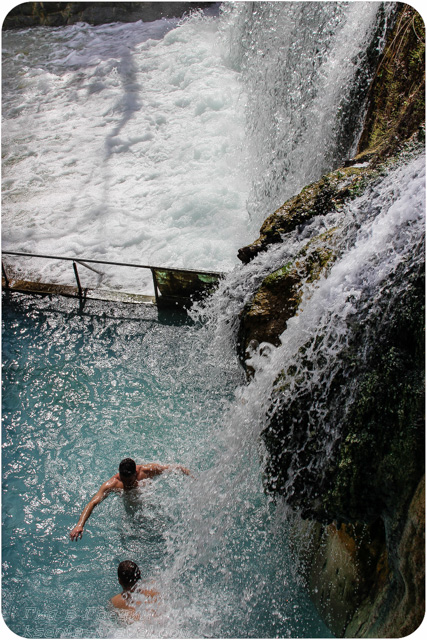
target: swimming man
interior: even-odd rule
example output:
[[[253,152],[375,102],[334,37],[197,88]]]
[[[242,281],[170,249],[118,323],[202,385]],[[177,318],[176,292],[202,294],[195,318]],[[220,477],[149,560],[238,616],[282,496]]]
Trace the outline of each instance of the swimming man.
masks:
[[[136,563],[129,560],[121,562],[118,567],[118,579],[123,591],[109,600],[115,608],[122,610],[129,614],[133,620],[139,620],[139,615],[136,611],[135,607],[144,603],[145,605],[149,604],[153,605],[157,599],[159,593],[153,589],[145,589],[140,585],[141,577],[140,569]],[[151,608],[151,615],[156,613]]]
[[[92,512],[95,506],[102,502],[107,495],[112,491],[128,491],[138,486],[139,481],[150,479],[165,472],[163,471],[178,469],[187,475],[191,475],[189,470],[183,466],[175,464],[169,465],[165,465],[153,463],[142,465],[138,465],[130,458],[123,459],[119,466],[119,473],[115,475],[107,481],[103,483],[98,491],[84,508],[77,524],[70,533],[70,539],[76,540],[82,537],[85,524]]]

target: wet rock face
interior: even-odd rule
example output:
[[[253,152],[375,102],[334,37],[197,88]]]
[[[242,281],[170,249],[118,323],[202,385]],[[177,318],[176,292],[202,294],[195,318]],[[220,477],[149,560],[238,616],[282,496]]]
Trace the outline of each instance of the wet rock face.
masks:
[[[266,278],[256,293],[251,302],[243,312],[240,327],[240,332],[238,337],[239,353],[242,363],[246,359],[250,345],[268,342],[276,346],[279,344],[279,336],[286,328],[287,320],[295,314],[300,300],[299,288],[300,278],[297,269],[289,264]]]
[[[335,256],[334,249],[334,230],[311,240],[303,250],[294,262],[290,262],[266,277],[250,302],[245,307],[240,318],[240,328],[238,336],[239,356],[243,364],[248,356],[251,344],[256,345],[263,342],[267,342],[276,346],[280,344],[280,336],[286,329],[288,320],[296,314],[302,296],[302,283],[316,280],[333,260]]]
[[[339,529],[333,524],[326,527],[315,526],[312,547],[303,551],[304,559],[302,570],[307,579],[307,584],[311,597],[333,633],[338,637],[343,637],[356,611],[372,599],[373,595],[388,582],[390,575],[386,550],[384,527],[380,519],[370,526],[364,525],[342,525]]]
[[[340,207],[348,199],[355,197],[361,192],[365,179],[365,175],[371,173],[358,168],[350,167],[341,169],[324,176],[318,181],[304,188],[300,193],[289,200],[265,220],[260,230],[260,237],[253,243],[238,250],[238,258],[245,264],[249,263],[259,252],[267,250],[270,245],[281,242],[286,234],[305,224],[314,217],[324,215]]]
[[[357,322],[350,322],[348,329],[350,339],[334,364],[333,371],[315,377],[312,386],[301,386],[294,397],[286,393],[287,386],[294,383],[295,371],[283,371],[272,392],[268,427],[262,433],[268,454],[265,470],[265,487],[270,493],[283,495],[286,502],[305,518],[323,524],[327,541],[317,551],[317,565],[313,564],[308,577],[313,589],[313,598],[328,624],[338,635],[394,637],[401,635],[400,629],[414,630],[422,619],[423,595],[423,577],[411,557],[420,557],[425,549],[422,534],[422,507],[407,509],[424,473],[424,315],[425,279],[422,247],[414,248],[414,261],[405,261],[393,272],[379,296],[371,303],[366,293],[368,314]],[[260,342],[267,334],[271,343],[276,339],[275,331],[284,330],[291,313],[297,313],[300,282],[297,276],[308,274],[307,264],[301,259],[298,270],[295,262],[266,277],[241,321]],[[346,531],[363,524],[371,528],[380,521],[385,525],[384,548],[373,565],[358,555],[355,567],[351,555],[345,561],[350,566],[334,565],[341,537],[331,533],[331,527],[345,523]],[[311,343],[301,350],[301,369],[320,372],[324,353]],[[326,427],[339,425],[339,435],[326,458],[324,451],[328,435],[310,414],[310,406],[323,406],[322,424]],[[318,237],[315,255],[321,256],[321,248],[328,248],[329,255],[314,262],[313,279],[334,259],[333,237],[322,244]],[[280,321],[274,317],[274,309],[286,308]],[[387,566],[387,581],[382,579],[384,562]],[[360,541],[356,536],[354,543],[359,550]],[[337,604],[337,593],[344,594]],[[263,333],[262,323],[268,330]]]
[[[295,396],[281,401],[283,391],[293,375],[292,371],[284,372],[272,394],[272,412],[263,435],[269,455],[266,470],[266,486],[269,491],[282,493],[289,505],[301,510],[303,516],[327,523],[333,521],[353,523],[358,522],[370,523],[381,517],[388,518],[407,503],[423,473],[424,357],[423,336],[424,292],[424,276],[421,265],[409,273],[402,269],[394,277],[406,282],[406,292],[392,296],[393,281],[380,302],[377,298],[375,313],[354,329],[349,342],[334,364],[333,370],[321,369],[313,358],[325,358],[321,352],[315,355],[312,349],[306,348],[310,355],[305,366],[314,368],[318,373],[310,385],[302,387]],[[324,445],[330,425],[339,425],[338,435],[328,456],[324,456]],[[314,423],[309,407],[322,405],[322,423]]]
[[[286,328],[288,320],[296,314],[300,302],[303,283],[315,281],[335,259],[335,229],[311,239],[301,251],[296,260],[288,263],[266,277],[252,299],[245,307],[240,317],[240,327],[238,336],[239,356],[243,364],[248,356],[248,347],[250,343],[268,342],[276,346],[280,343],[280,336]],[[363,168],[351,166],[337,170],[308,186],[299,194],[288,201],[263,223],[259,239],[239,252],[240,259],[246,263],[253,259],[259,252],[266,251],[271,244],[282,242],[285,235],[318,215],[324,215],[332,211],[339,211],[346,202],[358,196],[366,184],[377,176],[376,168],[367,167]]]
[[[324,532],[312,542],[315,561],[307,571],[315,603],[336,634],[352,637],[401,637],[414,631],[422,621],[424,610],[424,503],[422,495],[424,470],[424,273],[422,260],[413,269],[404,264],[394,275],[401,295],[392,295],[393,283],[382,294],[377,313],[370,316],[370,321],[350,328],[352,337],[328,383],[327,424],[340,426],[340,435],[323,466],[314,465],[324,451],[325,433],[311,425],[308,408],[322,396],[326,379],[291,400],[281,403],[280,397],[294,372],[286,371],[275,383],[264,441],[268,452],[264,484],[270,493],[283,495],[287,503]],[[351,167],[333,172],[302,191],[266,219],[257,240],[239,251],[239,259],[245,264],[272,245],[286,240],[286,235],[313,218],[341,208],[347,200],[362,193],[388,159],[395,157],[409,139],[423,143],[425,122],[424,80],[425,29],[419,14],[408,5],[399,5],[398,16],[370,91],[367,115],[356,158],[348,165],[368,161],[368,168]],[[240,316],[239,355],[244,362],[250,342],[278,344],[290,318],[297,313],[304,279],[325,273],[335,256],[334,235],[316,241],[315,251],[308,246],[297,259],[267,276]],[[360,553],[364,544],[357,532],[359,525],[375,529],[381,521],[384,533],[373,537],[378,552],[374,559]],[[355,549],[340,563],[335,555],[345,539]],[[347,389],[353,380],[351,404],[347,404]],[[323,356],[307,345],[310,358]],[[306,366],[316,368],[316,363],[307,357]],[[349,408],[344,417],[340,408],[345,405]],[[342,603],[337,604],[338,593],[342,594]],[[298,474],[292,479],[292,470],[298,469]]]

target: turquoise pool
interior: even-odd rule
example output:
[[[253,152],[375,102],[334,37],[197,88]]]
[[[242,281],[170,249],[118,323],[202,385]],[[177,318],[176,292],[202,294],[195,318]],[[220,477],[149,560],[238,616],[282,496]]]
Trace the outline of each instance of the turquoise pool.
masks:
[[[11,630],[24,637],[323,637],[330,634],[317,617],[286,560],[287,544],[273,506],[263,494],[256,451],[240,436],[222,435],[243,376],[232,353],[228,359],[214,348],[208,329],[180,314],[160,313],[152,306],[115,305],[90,300],[81,312],[76,300],[36,298],[3,295],[3,436],[2,440],[3,498],[3,617]],[[104,480],[116,473],[120,459],[129,456],[142,461],[179,462],[193,470],[194,480],[178,473],[167,473],[141,488],[131,504],[114,494],[97,507],[86,526],[82,541],[70,542],[69,534],[83,507]],[[129,627],[119,620],[107,603],[120,589],[116,580],[116,565],[127,557],[137,561],[145,577],[155,582],[163,595],[162,611],[157,620]]]

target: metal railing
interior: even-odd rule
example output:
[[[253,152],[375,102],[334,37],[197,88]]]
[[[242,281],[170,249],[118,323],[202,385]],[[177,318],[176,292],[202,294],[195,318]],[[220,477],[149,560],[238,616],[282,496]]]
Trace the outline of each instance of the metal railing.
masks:
[[[3,250],[2,255],[18,256],[28,258],[39,258],[51,260],[68,261],[72,262],[76,282],[80,300],[82,301],[84,297],[84,291],[80,279],[77,265],[80,265],[102,276],[102,272],[89,265],[90,264],[105,265],[150,270],[153,281],[155,298],[157,305],[159,302],[161,285],[159,283],[158,273],[169,273],[172,275],[181,274],[185,274],[216,279],[222,278],[225,274],[217,272],[166,267],[158,267],[151,265],[127,263],[85,258],[76,258],[61,256],[57,256],[42,254],[35,254],[16,251]],[[2,272],[5,282],[6,288],[9,289],[10,285],[5,266],[2,259]]]

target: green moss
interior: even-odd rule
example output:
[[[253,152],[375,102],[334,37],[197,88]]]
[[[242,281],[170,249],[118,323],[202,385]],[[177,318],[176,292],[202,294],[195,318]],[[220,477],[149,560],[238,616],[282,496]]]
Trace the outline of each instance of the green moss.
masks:
[[[370,91],[368,111],[364,129],[359,142],[359,152],[368,149],[375,149],[381,157],[391,155],[402,142],[418,131],[425,121],[425,27],[422,19],[416,10],[408,5],[401,5],[394,28],[390,36]]]
[[[239,351],[240,358],[244,363],[249,343],[253,340],[260,342],[269,342],[275,345],[280,344],[280,336],[286,328],[288,320],[296,314],[302,295],[302,285],[306,282],[315,282],[335,259],[334,240],[338,229],[335,227],[311,239],[299,253],[294,261],[290,261],[266,277],[261,284],[251,300],[246,304],[241,314],[238,341],[240,346]]]
[[[277,285],[278,281],[282,279],[283,277],[288,275],[290,271],[293,264],[292,262],[288,262],[288,263],[271,274],[266,277],[261,285],[269,289]]]

